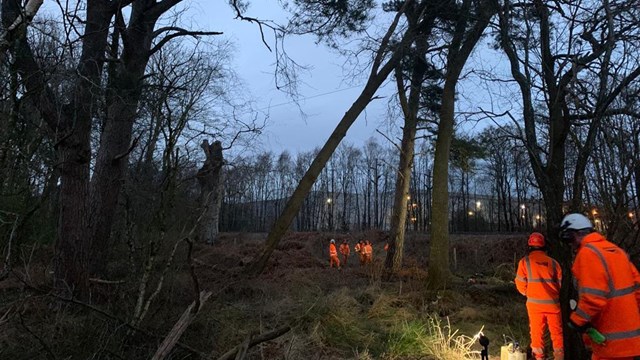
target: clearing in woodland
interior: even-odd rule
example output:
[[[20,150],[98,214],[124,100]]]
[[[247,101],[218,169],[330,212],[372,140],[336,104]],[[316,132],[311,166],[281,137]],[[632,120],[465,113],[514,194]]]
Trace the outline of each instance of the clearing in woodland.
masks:
[[[406,240],[404,268],[397,276],[387,277],[383,271],[385,233],[372,231],[363,233],[289,233],[281,242],[261,277],[248,280],[242,277],[242,270],[259,250],[267,234],[224,233],[214,246],[195,244],[192,255],[192,264],[200,289],[213,292],[167,358],[172,359],[224,358],[269,359],[480,359],[480,346],[475,337],[481,329],[490,340],[491,359],[498,359],[504,335],[517,339],[525,348],[529,341],[525,302],[513,285],[515,263],[526,251],[526,235],[452,235],[452,263],[455,279],[450,288],[434,292],[427,291],[428,236],[409,233]],[[157,288],[164,271],[165,276],[161,289],[149,302],[145,315],[132,327],[140,290],[140,275],[132,276],[128,269],[129,260],[124,256],[109,268],[115,282],[93,281],[91,304],[58,300],[49,292],[51,264],[43,262],[52,258],[48,248],[34,249],[29,262],[14,272],[13,280],[4,282],[0,291],[2,312],[16,310],[17,315],[1,320],[0,359],[149,359],[194,298],[193,279],[188,266],[186,247],[178,247],[171,266],[157,266],[151,277],[143,306]],[[345,238],[351,244],[349,263],[341,269],[329,268],[328,243],[333,237],[339,245]],[[361,266],[352,246],[360,239],[371,240],[374,250],[373,265]],[[256,343],[264,334],[272,340]]]

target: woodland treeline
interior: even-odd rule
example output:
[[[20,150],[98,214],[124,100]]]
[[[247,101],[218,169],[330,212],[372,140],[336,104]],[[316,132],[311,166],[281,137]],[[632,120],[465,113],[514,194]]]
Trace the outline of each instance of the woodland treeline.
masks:
[[[517,232],[544,229],[545,216],[543,201],[532,175],[525,150],[516,135],[518,129],[506,127],[499,129],[491,127],[473,137],[461,136],[454,139],[449,187],[450,191],[450,232]],[[292,225],[292,229],[298,231],[357,231],[373,229],[389,230],[392,209],[394,178],[398,166],[393,161],[398,158],[398,149],[383,142],[372,138],[362,147],[342,143],[319,176]],[[293,155],[287,151],[278,154],[271,152],[236,157],[229,161],[220,221],[220,231],[269,231],[270,227],[291,194],[294,186],[318,150]],[[609,134],[619,138],[601,149],[603,162],[589,168],[585,207],[600,230],[607,231],[611,228],[621,227],[621,240],[637,233],[635,217],[637,213],[639,199],[631,183],[612,185],[603,183],[605,178],[617,182],[615,174],[622,164],[603,164],[618,157],[627,139],[634,134],[617,127]],[[431,211],[433,146],[430,141],[418,141],[412,169],[408,201],[407,229],[413,231],[428,232]],[[615,200],[611,189],[629,186],[628,191],[622,191],[622,198]],[[629,158],[629,176],[635,180],[632,170],[636,161]]]
[[[269,231],[264,247],[246,269],[246,276],[260,275],[283,235],[291,229],[316,230],[388,229],[390,245],[385,265],[391,274],[401,269],[405,230],[430,232],[429,287],[440,290],[450,282],[449,231],[522,231],[538,228],[548,236],[552,253],[569,269],[571,249],[557,241],[557,225],[568,211],[588,212],[600,229],[634,255],[637,251],[640,188],[638,100],[640,68],[640,7],[633,0],[544,1],[478,0],[446,1],[296,0],[275,2],[289,17],[280,25],[251,12],[250,1],[232,0],[215,6],[230,6],[238,21],[251,22],[274,60],[275,86],[297,98],[297,62],[287,56],[285,38],[308,34],[346,58],[354,81],[364,85],[324,145],[312,152],[234,156],[233,149],[252,146],[269,116],[251,111],[251,103],[232,65],[232,46],[218,29],[188,29],[182,0],[93,0],[56,3],[53,17],[40,10],[43,0],[2,0],[0,39],[0,231],[4,251],[3,279],[9,277],[28,245],[39,244],[53,247],[51,292],[66,299],[90,299],[90,279],[110,278],[110,265],[124,256],[130,260],[130,276],[141,281],[130,324],[142,324],[150,304],[161,293],[162,282],[151,292],[152,273],[163,260],[170,263],[179,243],[215,242],[219,226],[224,230]],[[385,84],[396,88],[390,119],[398,132],[385,134],[392,141],[350,145],[342,143],[348,129]],[[482,82],[485,92],[473,94],[491,99],[489,109],[477,104],[461,84],[471,79]],[[567,358],[579,358],[578,338],[567,337]],[[482,132],[465,130],[468,123],[483,123]]]

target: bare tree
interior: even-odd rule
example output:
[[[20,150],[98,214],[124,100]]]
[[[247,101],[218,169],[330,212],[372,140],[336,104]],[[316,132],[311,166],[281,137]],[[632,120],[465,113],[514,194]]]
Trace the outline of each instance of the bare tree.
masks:
[[[81,46],[81,55],[77,65],[77,75],[72,81],[72,95],[63,97],[47,83],[40,70],[42,66],[34,58],[32,48],[27,39],[18,39],[14,47],[15,63],[29,97],[39,104],[40,113],[47,122],[56,142],[61,172],[60,201],[60,217],[56,244],[55,275],[57,288],[83,296],[87,296],[90,252],[94,272],[103,273],[111,246],[110,235],[124,172],[131,149],[135,144],[132,140],[132,132],[140,97],[142,80],[150,57],[169,41],[177,37],[220,34],[215,32],[191,32],[176,26],[155,28],[160,17],[182,1],[178,0],[153,1],[139,0],[126,2],[88,0],[84,20],[78,13],[69,16],[84,25],[84,35],[78,39]],[[90,136],[94,118],[97,114],[98,104],[104,93],[106,110],[91,180],[89,167],[92,153]],[[3,24],[11,24],[20,14],[17,1],[3,0]],[[107,81],[103,84],[104,65],[108,55],[110,62]],[[131,10],[126,24],[123,8],[129,6]],[[75,42],[70,37],[66,42]]]
[[[584,173],[605,114],[625,113],[628,109],[612,107],[614,100],[640,76],[640,63],[634,58],[612,55],[616,46],[628,49],[637,49],[637,5],[633,2],[592,1],[587,8],[579,4],[564,4],[557,8],[556,3],[537,0],[522,9],[509,1],[502,2],[500,13],[500,44],[509,59],[511,72],[520,89],[524,124],[524,138],[534,175],[544,199],[547,219],[547,231],[551,238],[552,250],[566,270],[570,265],[570,249],[557,242],[555,227],[561,222],[567,184],[567,148],[568,138],[574,126],[585,126],[587,135],[581,141],[579,154],[573,170],[571,211],[582,211]],[[578,338],[566,337],[567,358],[580,358],[583,352]],[[564,315],[569,314],[568,303],[572,281],[568,276],[563,278],[563,291],[561,295]],[[548,134],[548,142],[540,142],[539,131]],[[565,27],[566,31],[558,32],[554,30],[558,26]]]
[[[433,171],[433,207],[429,264],[429,287],[433,289],[441,289],[448,283],[450,275],[449,256],[449,219],[448,212],[449,204],[448,177],[450,145],[453,135],[456,86],[468,58],[487,27],[490,20],[497,10],[491,1],[480,1],[464,0],[460,6],[458,13],[459,18],[455,22],[451,41],[447,49],[447,56],[445,78],[441,104],[440,117],[435,148]]]

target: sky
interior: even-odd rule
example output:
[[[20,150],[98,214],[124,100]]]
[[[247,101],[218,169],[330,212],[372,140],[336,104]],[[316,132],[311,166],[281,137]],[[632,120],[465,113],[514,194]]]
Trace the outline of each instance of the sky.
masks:
[[[258,27],[254,24],[237,20],[230,7],[202,0],[189,0],[186,4],[196,24],[208,30],[224,31],[224,36],[236,44],[235,69],[245,81],[256,101],[256,109],[269,111],[269,121],[263,135],[258,141],[264,149],[270,149],[277,153],[283,150],[288,150],[293,153],[310,150],[323,145],[343,115],[360,93],[366,80],[361,78],[354,82],[348,73],[351,65],[345,65],[345,58],[321,44],[317,44],[312,36],[291,37],[286,44],[286,50],[294,60],[304,66],[309,67],[309,71],[300,73],[300,89],[301,101],[297,104],[276,88],[273,74],[274,68],[274,55],[262,44]],[[477,112],[481,110],[500,112],[513,106],[513,87],[504,83],[488,83],[480,78],[479,73],[508,74],[508,63],[502,54],[492,49],[490,37],[485,37],[468,62],[468,67],[479,71],[465,74],[457,87],[459,93],[457,105],[458,112]],[[380,143],[390,145],[389,138],[399,143],[400,118],[393,125],[388,114],[390,98],[395,92],[395,84],[388,80],[386,85],[376,93],[383,98],[373,101],[352,126],[343,142],[361,146],[371,137],[377,138]],[[252,0],[246,16],[285,22],[286,15],[275,0]],[[461,128],[468,132],[478,132],[495,122],[489,120],[464,122],[460,114]],[[389,23],[383,14],[373,20],[386,28]]]
[[[259,29],[256,25],[235,19],[231,8],[219,2],[211,3],[201,0],[191,0],[187,4],[195,26],[210,30],[225,32],[224,37],[231,40],[235,45],[234,67],[239,76],[243,79],[255,101],[255,109],[268,112],[269,116],[265,131],[258,141],[263,149],[278,153],[286,149],[293,154],[322,146],[341,118],[361,92],[365,79],[359,79],[354,83],[346,73],[345,59],[325,46],[316,44],[312,36],[289,38],[285,44],[288,54],[299,64],[308,67],[307,71],[300,72],[300,101],[296,103],[284,93],[276,89],[274,75],[274,56],[261,41]],[[388,96],[371,103],[348,132],[344,141],[361,146],[370,136],[379,137],[381,142],[386,141],[376,131],[388,132],[387,110]],[[262,0],[253,2],[245,15],[284,22],[285,14],[277,5],[276,1]],[[273,40],[267,37],[267,42],[273,47]],[[384,95],[384,89],[378,93]]]
[[[220,38],[232,42],[233,49],[231,66],[240,78],[249,98],[253,100],[252,110],[258,110],[262,118],[267,118],[266,126],[261,135],[252,144],[256,151],[270,150],[277,154],[285,150],[295,154],[322,146],[342,117],[360,93],[366,80],[363,76],[355,80],[348,72],[352,69],[346,58],[322,44],[317,44],[313,36],[289,37],[285,45],[288,55],[299,64],[308,69],[299,73],[299,98],[298,102],[276,88],[274,73],[275,54],[263,44],[258,25],[235,19],[235,14],[226,1],[196,0],[185,0],[177,9],[182,11],[180,25],[193,30],[223,32]],[[388,112],[389,104],[395,91],[395,85],[389,81],[376,95],[382,98],[373,101],[350,128],[343,142],[361,146],[371,137],[377,138],[380,143],[391,146],[389,138],[399,143],[399,127],[402,123],[401,118],[390,122]],[[491,109],[498,99],[490,98],[484,94],[489,93],[483,83],[470,76],[457,86],[460,93],[457,107],[465,111],[476,111],[480,108]],[[276,0],[252,0],[245,16],[285,23],[286,15]],[[486,64],[495,63],[499,56],[489,50],[477,51],[470,60],[474,67],[482,68]],[[45,2],[44,11],[59,15],[59,8],[54,4]],[[464,126],[471,131],[477,131],[487,124],[470,123]],[[381,15],[373,21],[386,27],[389,22]],[[273,48],[275,44],[269,33],[265,33],[266,42]],[[495,88],[490,93],[501,94]],[[510,101],[508,94],[505,101]]]

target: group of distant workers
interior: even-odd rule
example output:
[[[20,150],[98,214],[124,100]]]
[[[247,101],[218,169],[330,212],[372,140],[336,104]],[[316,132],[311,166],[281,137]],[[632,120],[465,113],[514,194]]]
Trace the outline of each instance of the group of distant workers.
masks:
[[[640,360],[640,274],[629,258],[628,254],[596,231],[588,218],[582,214],[574,213],[565,216],[561,223],[560,239],[569,244],[577,251],[571,270],[578,295],[576,300],[572,300],[568,326],[582,334],[585,345],[592,350],[592,360]],[[547,255],[545,238],[542,234],[535,232],[528,237],[529,253],[519,261],[515,283],[518,291],[527,298],[526,304],[529,318],[532,353],[536,359],[545,359],[543,337],[545,326],[548,328],[552,342],[555,360],[564,360],[564,353],[560,296],[562,277],[562,271],[558,262]]]
[[[336,243],[335,239],[330,239],[329,249],[330,263],[330,267],[335,267],[339,269],[348,265],[348,259],[351,254],[350,246],[347,240],[343,240],[338,249],[336,247]],[[354,247],[354,251],[359,257],[361,267],[373,263],[373,247],[370,241],[366,240],[359,240]],[[388,250],[388,244],[385,244],[385,251]],[[342,258],[342,262],[339,257],[338,250]]]

